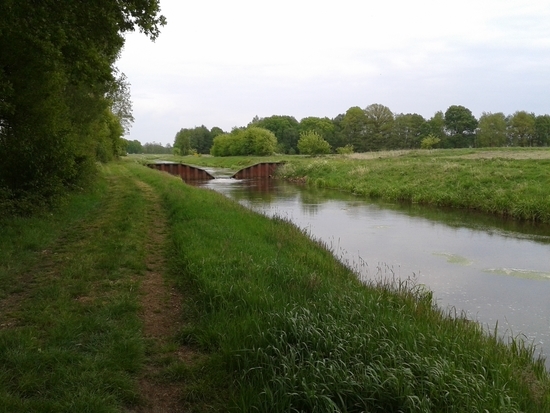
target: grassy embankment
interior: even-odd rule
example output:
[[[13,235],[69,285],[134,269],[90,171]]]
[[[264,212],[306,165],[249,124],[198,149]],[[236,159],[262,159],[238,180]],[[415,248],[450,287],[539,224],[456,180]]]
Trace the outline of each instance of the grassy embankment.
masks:
[[[521,220],[550,223],[550,148],[500,148],[496,149],[476,149],[397,151],[316,158],[292,157],[270,157],[263,160],[284,160],[288,163],[279,171],[282,178],[303,182],[320,187],[335,188],[352,192],[358,195],[386,200],[465,209],[471,209]],[[231,167],[236,169],[261,161],[259,158],[240,158],[184,157],[181,161],[202,165]]]
[[[138,380],[148,364],[161,367],[150,379],[166,386],[181,385],[181,403],[191,411],[286,411],[351,412],[369,411],[440,412],[542,412],[550,410],[550,380],[541,360],[533,362],[533,351],[518,341],[508,346],[482,332],[476,323],[447,317],[434,307],[429,293],[400,286],[362,286],[351,272],[332,257],[331,253],[288,223],[259,216],[217,194],[183,185],[179,179],[129,163],[110,167],[104,172],[107,180],[96,193],[79,197],[57,216],[2,223],[0,281],[5,292],[0,300],[2,319],[0,330],[0,407],[5,411],[81,411],[110,412],[140,403]],[[146,271],[144,234],[151,223],[140,219],[151,206],[140,187],[152,188],[162,201],[169,224],[167,283],[176,285],[184,294],[182,316],[187,323],[175,336],[172,349],[200,354],[191,362],[163,355],[143,336],[139,305],[140,284]],[[48,255],[46,269],[40,263]]]

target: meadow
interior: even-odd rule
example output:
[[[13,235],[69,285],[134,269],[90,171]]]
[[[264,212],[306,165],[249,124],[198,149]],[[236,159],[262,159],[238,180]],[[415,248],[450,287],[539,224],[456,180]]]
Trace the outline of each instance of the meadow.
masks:
[[[174,159],[205,166],[217,166],[237,169],[263,160],[284,161],[285,165],[278,173],[279,178],[321,187],[333,188],[351,192],[359,196],[390,201],[474,210],[513,219],[544,223],[550,223],[550,148],[495,148],[489,149],[462,149],[371,152],[362,154],[322,156],[317,158],[298,156],[248,157],[186,157]]]
[[[268,218],[248,210],[214,192],[194,188],[169,175],[146,168],[130,159],[104,168],[95,190],[68,198],[64,207],[43,216],[2,222],[0,238],[0,310],[0,410],[14,412],[92,412],[149,411],[160,402],[174,411],[297,412],[544,412],[550,410],[550,376],[532,347],[519,339],[502,342],[494,332],[484,331],[479,325],[454,314],[446,314],[436,306],[429,291],[408,283],[384,282],[365,285],[324,246],[284,220]],[[179,303],[162,313],[158,323],[170,323],[163,337],[147,334],[148,312],[144,297],[152,297],[147,279],[161,273],[165,289],[159,296]],[[150,390],[168,394],[170,400],[155,401]],[[326,159],[296,159],[296,165],[319,162]],[[157,228],[159,238],[151,245],[151,228]]]

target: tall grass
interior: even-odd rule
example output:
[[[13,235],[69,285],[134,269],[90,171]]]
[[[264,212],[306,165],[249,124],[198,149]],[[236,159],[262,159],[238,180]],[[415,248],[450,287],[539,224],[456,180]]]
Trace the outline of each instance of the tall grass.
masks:
[[[518,339],[507,343],[484,331],[476,323],[446,314],[436,307],[429,292],[397,284],[363,285],[351,270],[337,261],[328,249],[282,219],[270,219],[252,212],[216,193],[186,186],[178,179],[129,163],[132,174],[158,189],[169,217],[172,241],[172,275],[186,295],[186,313],[194,321],[180,332],[180,340],[210,354],[207,361],[186,376],[185,387],[193,389],[187,400],[191,406],[194,399],[228,401],[224,409],[242,412],[365,412],[544,412],[550,409],[550,381],[542,360],[534,358],[534,349]],[[332,163],[322,160],[310,170],[321,169],[325,179],[331,179]],[[196,385],[205,375],[218,378],[202,386]],[[309,160],[292,168],[308,168]]]
[[[347,190],[361,196],[396,201],[465,209],[471,209],[521,220],[546,223],[550,223],[550,173],[550,159],[526,159],[484,158],[474,159],[458,156],[431,156],[427,154],[409,153],[396,158],[369,159],[333,158],[307,160],[297,159],[289,161],[280,171],[280,176],[287,179],[305,181],[311,185]]]

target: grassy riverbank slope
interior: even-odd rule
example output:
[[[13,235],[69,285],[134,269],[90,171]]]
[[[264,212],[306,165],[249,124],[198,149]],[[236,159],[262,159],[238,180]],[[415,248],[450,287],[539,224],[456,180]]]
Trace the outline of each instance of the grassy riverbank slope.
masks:
[[[334,188],[352,192],[358,195],[386,200],[474,210],[527,221],[550,223],[550,148],[500,148],[496,149],[477,149],[427,150],[376,152],[346,156],[328,156],[319,158],[293,157],[270,157],[263,160],[284,160],[288,163],[279,171],[282,178],[322,187]],[[182,161],[203,165],[230,167],[236,169],[243,166],[262,161],[261,158],[240,158],[184,157]]]
[[[398,286],[365,286],[326,249],[283,220],[272,220],[254,213],[216,193],[189,187],[178,179],[130,162],[108,166],[95,193],[74,197],[63,209],[45,217],[1,222],[0,251],[0,411],[51,412],[87,411],[100,412],[130,411],[145,412],[162,403],[172,411],[371,412],[544,412],[550,410],[550,379],[541,360],[533,361],[533,351],[517,341],[508,346],[482,332],[476,323],[450,318],[434,307],[429,292]],[[154,299],[179,300],[168,309],[148,309],[147,303]],[[157,284],[153,289],[148,281],[162,273],[165,291]],[[169,328],[148,333],[151,324],[167,324]],[[152,394],[166,394],[170,400],[154,400]]]

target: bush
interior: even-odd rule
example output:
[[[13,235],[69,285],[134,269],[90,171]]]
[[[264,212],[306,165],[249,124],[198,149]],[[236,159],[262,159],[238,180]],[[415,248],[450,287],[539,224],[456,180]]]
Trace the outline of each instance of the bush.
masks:
[[[273,154],[277,144],[277,140],[274,134],[269,130],[257,127],[250,127],[243,130],[242,129],[234,130],[232,133],[215,136],[211,151],[212,156],[244,156],[248,155],[265,156]]]
[[[340,147],[336,149],[336,151],[337,153],[342,155],[347,154],[353,154],[354,152],[354,150],[353,145],[349,144],[348,144],[343,147]]]
[[[421,149],[432,149],[437,146],[440,142],[441,140],[438,138],[430,134],[421,141]]]
[[[326,154],[330,153],[331,149],[329,143],[323,139],[321,135],[314,131],[308,131],[300,133],[300,138],[297,145],[299,150],[301,154],[311,155]]]

